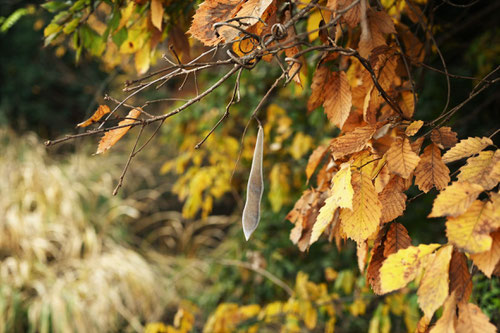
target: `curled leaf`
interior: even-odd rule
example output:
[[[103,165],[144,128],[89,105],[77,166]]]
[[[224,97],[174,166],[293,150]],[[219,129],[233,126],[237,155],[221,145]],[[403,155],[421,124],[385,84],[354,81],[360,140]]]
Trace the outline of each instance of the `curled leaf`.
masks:
[[[81,123],[77,124],[77,127],[86,127],[94,123],[99,121],[104,115],[110,112],[110,108],[106,105],[99,105],[98,109],[95,112],[90,118]]]
[[[96,154],[100,154],[108,150],[128,132],[131,126],[126,126],[124,127],[118,128],[110,131],[105,134],[100,141],[97,149]],[[136,122],[142,111],[138,108],[134,108],[136,109],[131,110],[127,116],[127,119],[122,120],[118,125],[119,126],[130,124]]]
[[[264,135],[262,126],[259,126],[256,143],[247,188],[247,197],[243,212],[242,221],[243,229],[246,240],[248,240],[257,227],[260,219],[260,205],[264,188],[262,169],[263,155],[263,147]]]

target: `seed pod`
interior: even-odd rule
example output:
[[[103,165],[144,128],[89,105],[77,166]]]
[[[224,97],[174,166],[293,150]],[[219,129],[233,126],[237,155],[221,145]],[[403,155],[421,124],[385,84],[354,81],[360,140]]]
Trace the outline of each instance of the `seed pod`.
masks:
[[[258,226],[260,218],[260,205],[264,188],[262,168],[263,158],[263,147],[264,135],[262,126],[259,123],[259,126],[255,148],[247,188],[247,196],[242,218],[242,222],[244,234],[247,241]]]

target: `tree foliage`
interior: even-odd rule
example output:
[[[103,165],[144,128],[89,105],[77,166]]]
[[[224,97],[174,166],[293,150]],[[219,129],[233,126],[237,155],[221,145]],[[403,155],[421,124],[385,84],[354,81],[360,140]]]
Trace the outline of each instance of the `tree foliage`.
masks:
[[[77,137],[106,133],[99,144],[98,154],[109,149],[134,126],[141,128],[116,190],[120,187],[130,162],[155,136],[156,130],[138,146],[144,128],[157,123],[159,129],[166,120],[222,89],[227,105],[220,119],[199,137],[189,124],[183,128],[182,155],[164,165],[163,170],[181,174],[176,187],[186,217],[210,213],[214,201],[230,191],[231,165],[241,154],[246,161],[251,160],[254,146],[258,149],[253,158],[247,194],[252,200],[245,233],[247,239],[258,222],[261,213],[262,177],[262,161],[268,149],[276,162],[267,176],[270,182],[269,199],[273,210],[279,211],[289,197],[292,164],[312,149],[307,165],[301,167],[309,184],[286,217],[293,225],[289,238],[302,251],[306,251],[324,235],[341,249],[348,240],[355,241],[358,266],[375,294],[382,295],[397,291],[379,303],[371,323],[374,331],[388,331],[388,312],[398,312],[391,304],[391,297],[408,297],[407,287],[411,282],[417,289],[417,303],[423,314],[417,325],[417,330],[437,332],[496,331],[479,307],[470,302],[472,265],[489,277],[500,274],[500,220],[498,184],[500,180],[500,154],[492,139],[497,132],[458,140],[453,128],[445,125],[470,101],[498,81],[498,66],[481,78],[471,78],[475,84],[466,98],[455,106],[450,106],[450,73],[443,60],[443,70],[427,66],[424,61],[435,54],[443,59],[430,21],[432,9],[425,0],[403,1],[330,0],[326,1],[232,0],[206,0],[198,6],[177,1],[95,1],[79,0],[73,3],[57,1],[47,2],[43,7],[57,14],[45,29],[46,44],[63,42],[61,36],[71,35],[77,58],[84,48],[112,67],[122,60],[117,54],[133,55],[136,72],[143,75],[158,58],[162,40],[169,38],[170,54],[162,57],[167,66],[126,84],[127,97],[118,100],[110,97],[113,107],[102,105],[90,119],[78,126],[99,124],[96,129],[50,141],[50,145]],[[307,280],[307,276],[299,272],[295,289],[287,302],[276,301],[265,306],[222,304],[204,326],[206,331],[231,331],[240,325],[250,332],[279,321],[287,331],[299,331],[302,324],[310,331],[322,325],[328,333],[335,326],[337,294]],[[256,143],[247,141],[240,145],[228,119],[234,106],[241,100],[240,87],[259,66],[275,66],[276,80],[264,91],[251,113],[246,115],[245,133],[252,118],[263,121]],[[429,244],[415,244],[403,223],[396,220],[405,214],[409,194],[432,197],[437,192],[427,223],[444,223],[445,234],[431,236],[436,240]],[[434,119],[422,118],[418,105],[420,90],[415,75],[424,68],[444,73],[447,81],[446,104]],[[315,138],[298,129],[301,124],[282,107],[270,102],[281,85],[290,86],[288,98],[309,94],[302,113],[312,117],[321,108],[328,123]],[[154,103],[173,101],[169,99],[148,100],[140,107],[132,97],[150,87],[159,87],[172,81],[187,91],[181,102],[162,114],[148,113]],[[224,68],[225,72],[199,89],[196,75],[217,68]],[[109,123],[122,106],[132,109],[116,126]],[[364,312],[365,302],[360,297],[352,302],[352,313]],[[178,319],[178,329],[186,331],[192,327]],[[442,316],[437,320],[435,313],[442,307]],[[193,80],[191,89],[185,86],[187,80]],[[196,121],[203,122],[206,114],[201,114]],[[194,16],[191,23],[182,13]]]

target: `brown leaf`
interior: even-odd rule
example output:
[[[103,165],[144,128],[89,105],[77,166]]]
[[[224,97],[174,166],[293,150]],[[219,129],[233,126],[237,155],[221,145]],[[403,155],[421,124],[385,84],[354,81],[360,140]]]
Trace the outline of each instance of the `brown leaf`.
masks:
[[[359,3],[342,15],[341,21],[347,23],[351,28],[355,28],[358,24],[360,20],[360,5]],[[351,5],[354,0],[328,0],[327,5],[328,8],[335,11],[339,11]]]
[[[393,176],[389,182],[383,190],[379,194],[379,199],[382,205],[382,211],[381,222],[385,223],[389,222],[402,215],[406,207],[406,202],[407,196],[403,193],[405,189],[404,186],[404,181],[401,177],[397,176]]]
[[[177,25],[173,25],[169,32],[169,39],[175,50],[183,63],[187,63],[191,60],[190,53],[190,45],[186,35],[183,30],[178,27]]]
[[[408,138],[397,138],[393,143],[390,148],[387,152],[387,159],[389,170],[393,173],[399,175],[405,179],[410,177],[413,171],[418,164],[420,159],[418,155],[414,153],[409,142]]]
[[[475,254],[471,254],[471,258],[475,265],[489,278],[490,278],[496,266],[500,261],[500,230],[491,234],[493,240],[491,248],[488,251]]]
[[[384,244],[386,228],[382,228],[379,233],[373,247],[371,251],[371,258],[367,270],[367,278],[375,294],[380,295],[382,294],[381,286],[380,281],[380,269],[385,259],[384,252]]]
[[[449,170],[446,165],[442,162],[440,149],[434,144],[432,143],[424,149],[424,153],[420,156],[420,160],[415,171],[415,183],[419,188],[422,191],[426,193],[435,186],[439,190],[444,189],[450,181]]]
[[[376,126],[372,125],[367,125],[369,126],[358,127],[354,129],[354,131],[346,133],[345,135],[336,138],[331,141],[330,145],[334,158],[338,159],[350,154],[363,150],[366,146],[368,142],[372,137],[376,130]]]
[[[390,226],[386,236],[386,239],[384,243],[384,251],[383,253],[386,258],[391,254],[396,252],[401,249],[405,249],[411,245],[411,240],[406,229],[402,224],[398,223],[392,223]]]
[[[449,273],[449,289],[450,293],[455,292],[458,302],[468,302],[469,299],[472,292],[472,279],[468,269],[467,260],[464,254],[454,249],[450,262]]]
[[[423,125],[425,123],[421,120],[416,120],[418,121],[414,121],[406,128],[405,133],[408,136],[412,136],[416,134],[420,129]]]
[[[94,123],[99,121],[104,115],[110,112],[110,108],[106,105],[99,105],[98,109],[95,112],[90,118],[78,124],[77,127],[86,127]]]
[[[367,29],[362,29],[359,45],[359,52],[362,57],[368,58],[373,49],[377,47],[382,45],[386,45],[386,35],[392,33],[396,33],[394,25],[390,16],[384,11],[380,11],[376,12],[372,10],[367,10],[367,20],[368,22]]]
[[[127,126],[125,127],[119,128],[106,132],[104,136],[100,140],[96,154],[100,154],[108,150],[128,132],[131,126]],[[142,111],[138,108],[134,108],[136,109],[131,110],[127,116],[127,118],[119,122],[119,126],[130,124],[136,122]]]
[[[330,121],[339,128],[341,129],[349,115],[352,104],[352,98],[350,86],[345,72],[343,71],[331,73],[328,83],[323,88],[325,91],[324,109],[327,116]]]
[[[152,0],[151,3],[151,11],[150,9],[151,15],[151,21],[154,27],[155,26],[160,32],[162,29],[162,25],[164,10],[162,0]]]
[[[325,98],[326,93],[325,84],[329,81],[330,71],[326,66],[320,66],[316,70],[313,76],[311,86],[312,91],[310,96],[308,100],[307,107],[308,111],[310,112],[320,106],[323,102]]]
[[[221,31],[229,29],[235,30],[234,28],[222,27],[217,30],[213,28],[213,24],[233,18],[239,10],[241,5],[241,0],[226,0],[222,1],[216,0],[205,0],[199,7],[194,15],[192,24],[188,32],[195,38],[197,39],[207,46],[214,46],[224,41]]]
[[[440,147],[441,149],[453,147],[458,141],[457,137],[457,133],[453,132],[450,127],[439,127],[441,128],[434,129],[431,133],[430,137],[433,143],[434,143]]]
[[[488,146],[493,144],[492,139],[485,137],[480,138],[478,137],[470,137],[461,141],[449,150],[443,155],[443,162],[448,163],[467,157],[471,156],[478,153]]]
[[[300,57],[296,60],[300,62],[293,62],[289,61],[288,63],[292,65],[288,73],[289,77],[293,77],[293,81],[302,87],[300,76],[300,72],[301,68],[305,68],[303,61],[303,57]],[[291,25],[287,31],[287,38],[283,43],[293,43],[296,36],[295,26]],[[300,52],[300,48],[297,46],[292,46],[294,47],[289,47],[285,49],[285,54],[287,58],[292,58]],[[285,22],[289,21],[291,18],[290,10],[285,12]]]
[[[461,333],[465,332],[470,333],[496,333],[497,331],[495,326],[489,322],[489,318],[485,315],[477,305],[470,303],[463,303],[459,305],[459,313],[458,320],[456,328],[457,333]]]

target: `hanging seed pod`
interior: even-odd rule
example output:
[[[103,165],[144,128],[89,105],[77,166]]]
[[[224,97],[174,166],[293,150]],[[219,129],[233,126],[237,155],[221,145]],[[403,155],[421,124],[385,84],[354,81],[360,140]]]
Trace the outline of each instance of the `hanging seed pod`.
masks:
[[[259,123],[259,126],[255,148],[247,188],[247,196],[242,218],[242,222],[244,234],[247,241],[258,226],[260,218],[260,205],[264,188],[262,167],[263,159],[263,147],[264,135],[262,126]]]

